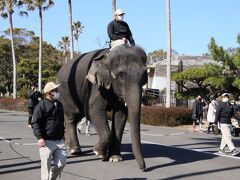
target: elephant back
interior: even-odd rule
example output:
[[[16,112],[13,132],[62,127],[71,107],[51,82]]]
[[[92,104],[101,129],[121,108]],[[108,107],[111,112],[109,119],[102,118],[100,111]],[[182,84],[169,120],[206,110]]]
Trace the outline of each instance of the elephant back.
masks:
[[[80,74],[86,75],[90,67],[93,60],[93,59],[97,59],[100,57],[105,55],[109,50],[110,49],[106,48],[104,49],[100,49],[84,53],[73,59],[68,61],[67,63],[63,65],[63,66],[58,72],[57,78],[59,82],[72,81],[74,81],[76,75],[77,76],[83,76]]]
[[[104,55],[108,52],[108,49],[101,49],[89,52],[79,55],[77,58],[70,60],[65,64],[63,66],[58,72],[57,79],[58,83],[61,83],[59,90],[61,94],[60,99],[61,97],[61,101],[68,105],[68,108],[77,112],[79,108],[83,108],[84,104],[85,104],[88,97],[88,93],[89,91],[88,89],[90,84],[86,78],[85,78],[87,74],[93,60],[93,59],[98,58]]]

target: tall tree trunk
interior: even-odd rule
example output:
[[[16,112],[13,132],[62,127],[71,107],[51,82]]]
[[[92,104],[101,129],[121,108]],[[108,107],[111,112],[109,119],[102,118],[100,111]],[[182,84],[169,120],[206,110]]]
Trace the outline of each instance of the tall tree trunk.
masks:
[[[68,60],[67,56],[67,52],[66,47],[64,51],[65,62],[66,64]]]
[[[38,83],[38,88],[41,93],[42,83],[42,48],[43,34],[42,19],[42,7],[40,7],[39,10],[40,26],[40,31],[39,46],[39,68]]]
[[[79,52],[79,46],[78,37],[76,40],[77,46],[77,50],[79,55],[80,50]]]
[[[167,15],[166,13],[167,21],[167,39],[167,65],[166,86],[166,106],[168,109],[171,105],[171,27],[170,10],[170,0],[166,0],[166,9]]]
[[[70,39],[70,58],[73,59],[74,46],[73,41],[73,35],[72,20],[72,4],[71,0],[68,0],[69,15],[69,23],[70,37],[69,35]]]
[[[13,29],[12,16],[10,12],[8,12],[8,16],[10,28],[11,42],[12,53],[13,65],[13,99],[16,99],[17,95],[17,80],[16,82],[17,77],[16,62],[15,51],[14,42]]]
[[[115,14],[114,14],[116,10],[116,0],[112,0],[112,8],[113,20],[115,18]]]

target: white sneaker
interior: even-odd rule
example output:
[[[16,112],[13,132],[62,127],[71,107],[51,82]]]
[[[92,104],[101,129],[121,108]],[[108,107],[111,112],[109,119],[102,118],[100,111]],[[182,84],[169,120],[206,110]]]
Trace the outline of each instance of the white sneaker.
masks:
[[[221,149],[217,152],[220,154],[225,154],[227,153],[223,150]]]
[[[235,149],[231,151],[232,156],[234,156],[240,153],[240,151],[239,151]]]

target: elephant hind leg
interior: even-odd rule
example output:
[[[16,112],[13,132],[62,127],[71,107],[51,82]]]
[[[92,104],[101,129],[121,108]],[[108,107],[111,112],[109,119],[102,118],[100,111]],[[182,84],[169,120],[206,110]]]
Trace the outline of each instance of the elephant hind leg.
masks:
[[[81,153],[81,151],[77,135],[76,123],[73,118],[69,119],[69,117],[65,117],[65,143],[68,148],[69,148],[71,156],[72,155],[77,155]]]

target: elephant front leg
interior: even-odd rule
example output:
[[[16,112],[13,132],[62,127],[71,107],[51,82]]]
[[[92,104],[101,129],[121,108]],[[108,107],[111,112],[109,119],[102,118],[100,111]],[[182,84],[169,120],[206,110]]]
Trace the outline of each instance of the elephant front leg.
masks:
[[[99,113],[90,114],[91,123],[92,123],[99,137],[99,142],[94,146],[93,151],[98,157],[104,160],[106,160],[107,155],[107,151],[111,140],[111,134],[110,130],[106,117],[106,113],[101,113],[103,112]]]
[[[118,162],[123,160],[120,150],[121,146],[122,137],[123,133],[127,118],[127,109],[124,107],[121,108],[123,109],[119,109],[113,112],[112,127],[112,141],[110,146],[109,147],[109,161],[112,162]]]
[[[77,135],[76,127],[76,123],[75,123],[73,118],[69,119],[70,118],[65,117],[65,143],[68,148],[69,148],[71,156],[72,155],[78,155],[82,152],[81,151]]]

